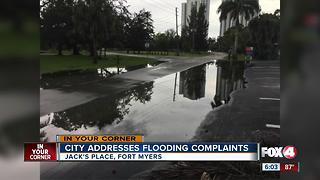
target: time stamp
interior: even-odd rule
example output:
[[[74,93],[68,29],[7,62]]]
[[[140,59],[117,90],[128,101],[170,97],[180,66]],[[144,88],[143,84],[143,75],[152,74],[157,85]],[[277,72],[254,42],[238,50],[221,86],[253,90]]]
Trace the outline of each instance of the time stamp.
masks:
[[[262,169],[262,171],[270,171],[277,172],[275,171],[286,172],[299,172],[300,170],[300,163],[262,163],[261,167]]]

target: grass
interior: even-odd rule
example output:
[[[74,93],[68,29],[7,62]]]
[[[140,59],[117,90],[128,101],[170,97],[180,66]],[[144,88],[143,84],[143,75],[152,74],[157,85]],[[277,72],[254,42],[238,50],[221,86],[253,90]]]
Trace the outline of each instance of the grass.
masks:
[[[161,57],[168,56],[176,56],[176,52],[174,51],[169,51],[168,54],[164,51],[140,51],[140,55],[149,55]],[[210,55],[210,53],[206,52],[199,52],[195,53],[187,52],[179,52],[179,56],[182,57],[201,57]],[[128,52],[126,51],[112,51],[110,52],[121,53],[126,54]],[[133,54],[133,50],[132,52],[131,50],[129,54]],[[137,51],[136,52],[137,54]]]
[[[245,61],[246,59],[246,55],[242,54],[238,54],[237,58],[239,62],[240,61]]]
[[[24,20],[21,26],[22,26],[20,31],[16,30],[13,28],[13,24],[9,22],[0,22],[0,40],[1,38],[0,47],[0,56],[3,57],[22,57],[24,58],[37,57],[39,50],[39,27],[35,21],[27,19],[24,19]]]
[[[211,55],[211,53],[206,52],[202,51],[204,52],[179,52],[179,56],[176,55],[176,51],[167,51],[169,52],[161,51],[140,51],[140,53],[138,54],[138,50],[133,53],[134,51],[130,50],[128,54],[127,51],[123,50],[107,50],[107,52],[118,53],[125,55],[123,56],[135,54],[134,55],[141,55],[157,57],[166,57],[170,56],[183,57],[201,57]],[[42,52],[44,53],[43,55],[47,54],[49,55],[58,54],[58,51],[55,49],[50,49]],[[63,50],[62,53],[64,55],[71,55],[73,54],[72,50]],[[80,54],[85,55],[89,55],[89,52],[85,50],[81,50],[80,53]]]
[[[117,65],[117,57],[114,55],[109,55],[101,59],[99,59],[97,64],[93,63],[92,57],[87,56],[83,55],[66,55],[62,56],[54,55],[41,55],[40,58],[40,69],[41,73],[46,73],[62,71],[68,70],[83,69],[93,69],[105,67],[116,67]],[[119,67],[126,67],[139,65],[153,63],[157,61],[149,58],[135,57],[123,56],[119,56]]]
[[[237,61],[245,61],[246,59],[246,55],[242,54],[238,54],[237,57]],[[225,58],[224,56],[224,60],[228,60],[228,56],[226,56]]]

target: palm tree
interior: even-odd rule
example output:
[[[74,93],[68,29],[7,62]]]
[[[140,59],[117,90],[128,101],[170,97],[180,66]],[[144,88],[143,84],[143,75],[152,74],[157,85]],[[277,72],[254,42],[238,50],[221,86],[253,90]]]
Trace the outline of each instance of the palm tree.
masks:
[[[246,20],[250,20],[256,13],[260,11],[260,7],[258,1],[259,0],[227,0],[222,2],[218,9],[218,13],[220,13],[220,21],[221,21],[227,18],[228,14],[230,14],[230,18],[235,21],[236,25],[235,37],[233,53],[234,57],[236,57],[238,44],[238,37],[240,25],[240,16],[243,16]]]

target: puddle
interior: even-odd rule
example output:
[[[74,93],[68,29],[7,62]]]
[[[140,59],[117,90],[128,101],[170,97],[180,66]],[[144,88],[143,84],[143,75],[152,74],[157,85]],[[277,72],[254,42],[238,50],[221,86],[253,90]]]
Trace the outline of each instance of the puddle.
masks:
[[[215,108],[229,102],[230,98],[229,94],[234,90],[244,87],[243,72],[243,64],[235,64],[232,68],[227,63],[218,61],[217,63],[212,63],[206,64],[160,78],[152,82],[146,83],[120,93],[115,96],[97,99],[85,104],[59,112],[53,112],[40,118],[42,140],[51,141],[55,141],[56,135],[61,134],[145,134],[145,141],[189,141],[195,134],[195,132],[207,114]]]
[[[51,73],[42,74],[40,78],[40,90],[47,89],[65,88],[70,87],[76,85],[84,84],[92,82],[104,80],[118,74],[120,74],[139,69],[144,68],[150,68],[155,66],[161,63],[160,61],[150,64],[139,65],[127,67],[114,67],[102,68],[86,70],[74,70]]]

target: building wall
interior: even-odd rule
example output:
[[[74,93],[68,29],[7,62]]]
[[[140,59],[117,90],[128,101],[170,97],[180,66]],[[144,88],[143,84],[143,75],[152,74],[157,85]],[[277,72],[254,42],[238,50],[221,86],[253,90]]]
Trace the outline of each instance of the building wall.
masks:
[[[187,3],[182,3],[181,10],[181,26],[184,27],[186,26],[187,22],[186,15],[187,11],[186,7],[187,9]]]
[[[193,6],[196,6],[198,11],[201,4],[205,4],[206,6],[206,12],[205,16],[207,21],[209,22],[210,4],[210,0],[187,0],[187,2],[186,3],[182,3],[181,9],[181,27],[182,25],[181,31],[188,23],[188,19],[191,14],[191,10]]]

